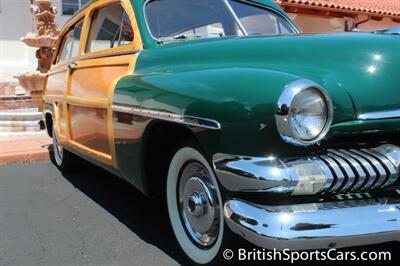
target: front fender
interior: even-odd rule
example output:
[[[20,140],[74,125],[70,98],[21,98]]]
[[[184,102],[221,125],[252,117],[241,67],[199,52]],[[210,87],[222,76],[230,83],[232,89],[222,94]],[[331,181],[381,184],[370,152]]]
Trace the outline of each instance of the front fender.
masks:
[[[244,155],[264,155],[272,153],[282,153],[298,151],[298,149],[282,142],[276,128],[274,115],[277,101],[282,91],[286,85],[303,77],[283,72],[251,68],[217,68],[174,73],[156,73],[140,75],[130,75],[123,78],[118,82],[115,92],[114,103],[139,106],[144,109],[156,110],[176,114],[215,120],[221,124],[219,145],[215,149],[220,152]],[[351,120],[354,113],[351,101],[346,92],[336,84],[327,80],[316,81],[327,89],[333,100],[335,107],[334,122],[338,122]]]

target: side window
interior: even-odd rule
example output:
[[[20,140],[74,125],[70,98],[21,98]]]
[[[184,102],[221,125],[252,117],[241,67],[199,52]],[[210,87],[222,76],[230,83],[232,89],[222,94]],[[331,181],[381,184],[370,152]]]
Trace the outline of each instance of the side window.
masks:
[[[122,5],[119,3],[114,3],[94,11],[92,16],[89,34],[89,39],[87,43],[86,52],[92,52],[130,44],[133,40],[134,36],[132,26],[128,16]]]
[[[67,60],[71,58],[73,58],[79,55],[80,40],[82,29],[83,23],[83,19],[76,24],[67,32],[63,38],[63,41],[61,50],[58,60],[58,62]]]
[[[255,35],[273,35],[282,34],[293,33],[293,30],[289,23],[282,17],[280,15],[268,10],[259,8],[245,3],[234,0],[228,0],[243,25],[247,29],[248,34]]]

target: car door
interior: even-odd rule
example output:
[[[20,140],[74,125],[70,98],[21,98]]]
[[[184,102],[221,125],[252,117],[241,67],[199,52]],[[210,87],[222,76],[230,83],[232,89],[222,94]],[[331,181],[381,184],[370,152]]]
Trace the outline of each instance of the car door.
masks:
[[[53,118],[59,139],[62,144],[68,141],[67,116],[67,107],[65,98],[69,84],[70,63],[78,57],[80,52],[80,40],[83,23],[83,18],[78,19],[78,20],[65,30],[63,31],[60,44],[57,50],[58,53],[54,62],[55,63],[49,72],[46,87],[46,93],[44,99],[46,104],[50,105],[50,110],[53,110]]]
[[[130,1],[110,1],[100,1],[92,6],[87,12],[89,19],[87,23],[86,42],[83,55],[72,63],[70,73],[70,86],[67,92],[68,115],[67,117],[70,129],[70,143],[75,149],[96,160],[112,166],[116,166],[114,140],[112,126],[112,96],[116,82],[125,74],[132,73],[138,50],[142,47],[140,37],[137,32],[133,11]]]

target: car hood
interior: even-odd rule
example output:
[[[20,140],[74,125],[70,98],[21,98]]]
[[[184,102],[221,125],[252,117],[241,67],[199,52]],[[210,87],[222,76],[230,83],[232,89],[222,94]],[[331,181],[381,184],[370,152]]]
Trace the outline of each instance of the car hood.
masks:
[[[353,102],[355,116],[369,112],[400,109],[400,37],[396,36],[365,33],[344,33],[336,34],[294,35],[267,37],[249,37],[208,39],[189,41],[183,41],[170,44],[164,44],[162,48],[157,48],[142,52],[142,60],[138,60],[137,72],[173,72],[188,71],[188,69],[233,68],[251,68],[272,70],[287,73],[312,80],[324,86],[331,95],[335,94],[333,90],[345,90]],[[160,62],[168,62],[168,64],[160,64]]]

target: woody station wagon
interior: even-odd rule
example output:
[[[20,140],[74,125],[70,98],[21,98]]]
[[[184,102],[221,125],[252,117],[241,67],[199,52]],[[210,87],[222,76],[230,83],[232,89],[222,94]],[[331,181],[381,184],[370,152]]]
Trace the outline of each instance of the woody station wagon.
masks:
[[[126,180],[147,195],[166,194],[166,202],[173,231],[181,248],[192,262],[200,264],[216,263],[221,257],[221,252],[230,246],[232,237],[238,235],[259,247],[298,250],[335,248],[400,240],[400,194],[399,185],[400,163],[400,37],[394,34],[372,33],[348,33],[309,35],[302,34],[290,18],[271,0],[100,0],[90,2],[64,26],[48,76],[45,94],[45,120],[48,132],[53,139],[55,161],[62,171],[73,169],[76,156],[82,157]]]

